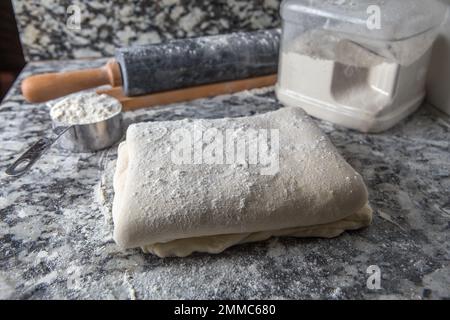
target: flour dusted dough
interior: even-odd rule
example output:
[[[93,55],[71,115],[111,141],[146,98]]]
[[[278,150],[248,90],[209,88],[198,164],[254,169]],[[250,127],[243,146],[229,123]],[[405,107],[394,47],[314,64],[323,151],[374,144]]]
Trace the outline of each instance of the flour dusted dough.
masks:
[[[368,203],[367,190],[361,177],[340,155],[332,144],[300,108],[284,108],[277,111],[257,116],[231,119],[171,121],[133,124],[128,128],[126,141],[120,145],[114,183],[115,196],[113,205],[114,239],[123,248],[141,247],[144,251],[153,253],[161,257],[172,256],[186,256],[194,252],[218,253],[235,244],[265,240],[273,236],[322,237],[335,237],[347,230],[358,229],[370,225],[372,213]],[[172,146],[171,133],[180,128],[191,130],[195,127],[199,128],[234,129],[279,129],[279,171],[273,175],[261,175],[261,167],[257,165],[184,165],[174,164],[171,159]]]

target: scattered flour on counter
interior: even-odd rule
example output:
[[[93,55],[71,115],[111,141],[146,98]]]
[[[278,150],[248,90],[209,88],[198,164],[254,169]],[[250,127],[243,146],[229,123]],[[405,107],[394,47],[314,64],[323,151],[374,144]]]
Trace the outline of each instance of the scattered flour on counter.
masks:
[[[87,93],[83,93],[71,95],[57,103],[51,108],[50,113],[52,119],[59,122],[71,125],[82,124],[89,124],[105,120],[120,112],[122,107],[118,100],[105,94],[100,95],[94,92]]]
[[[102,159],[103,165],[104,166],[101,177],[99,183],[95,186],[94,193],[94,198],[104,216],[105,221],[108,225],[112,225],[112,201],[114,196],[114,192],[112,187],[113,183],[113,178],[116,166],[116,160],[108,159],[104,158],[106,159]],[[114,153],[116,157],[117,157],[117,153]]]

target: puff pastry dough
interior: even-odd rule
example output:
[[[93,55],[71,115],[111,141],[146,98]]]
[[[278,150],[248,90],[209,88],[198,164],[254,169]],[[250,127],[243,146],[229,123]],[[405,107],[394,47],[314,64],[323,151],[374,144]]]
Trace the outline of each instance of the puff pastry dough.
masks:
[[[145,251],[161,256],[186,256],[194,252],[218,253],[235,244],[265,240],[273,236],[318,237],[335,237],[346,231],[369,226],[373,214],[368,204],[367,190],[361,177],[342,157],[330,141],[300,108],[283,108],[277,111],[255,116],[231,119],[169,121],[133,124],[128,128],[126,140],[119,147],[117,166],[114,177],[114,189],[115,193],[113,205],[114,239],[123,248],[141,247]],[[195,127],[204,129],[213,128],[220,130],[276,129],[279,133],[279,171],[271,175],[263,175],[257,165],[213,164],[176,164],[172,161],[173,143],[170,135],[177,129],[184,128],[189,131]]]

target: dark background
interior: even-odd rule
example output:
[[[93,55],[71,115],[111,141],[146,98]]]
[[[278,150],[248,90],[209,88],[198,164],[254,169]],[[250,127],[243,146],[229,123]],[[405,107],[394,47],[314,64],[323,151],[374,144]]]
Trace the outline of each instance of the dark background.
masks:
[[[24,66],[25,62],[19,38],[19,35],[15,19],[12,5],[10,0],[2,0],[0,3],[0,101],[1,101],[14,81],[17,76]]]

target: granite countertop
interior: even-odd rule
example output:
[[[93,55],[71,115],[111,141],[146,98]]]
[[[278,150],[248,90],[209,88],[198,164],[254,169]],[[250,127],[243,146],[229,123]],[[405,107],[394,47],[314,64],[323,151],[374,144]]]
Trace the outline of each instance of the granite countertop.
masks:
[[[120,251],[111,238],[111,222],[99,199],[99,186],[104,176],[105,168],[114,156],[115,148],[91,154],[75,154],[53,148],[37,163],[31,172],[19,178],[0,176],[0,298],[38,299],[43,298],[107,298],[130,299],[187,298],[288,298],[322,298],[337,299],[360,298],[376,299],[383,298],[429,299],[450,298],[450,119],[429,106],[424,107],[393,129],[383,134],[370,135],[348,130],[317,120],[318,125],[327,133],[349,163],[362,174],[368,186],[374,213],[373,225],[365,230],[349,232],[336,239],[306,239],[284,238],[237,246],[217,255],[197,254],[187,258],[159,258],[134,250]],[[127,121],[156,121],[186,118],[210,118],[250,115],[280,108],[272,88],[137,111],[126,115]],[[20,78],[0,106],[0,172],[31,143],[52,131],[47,105],[25,103],[19,89]],[[106,60],[30,63],[19,78],[35,73],[101,66]],[[381,290],[367,288],[368,266],[377,265],[381,273]]]
[[[239,31],[248,31],[280,27],[281,21],[279,13],[280,0],[211,1],[159,0],[108,1],[96,0],[73,0],[43,1],[12,0],[25,57],[29,61],[92,58],[115,55],[115,48],[162,42],[169,39],[221,34]]]

